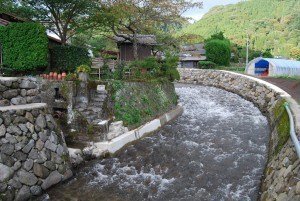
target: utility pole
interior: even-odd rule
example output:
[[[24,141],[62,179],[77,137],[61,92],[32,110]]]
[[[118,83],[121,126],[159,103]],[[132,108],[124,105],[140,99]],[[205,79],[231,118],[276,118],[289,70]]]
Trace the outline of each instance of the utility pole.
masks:
[[[246,46],[246,66],[248,66],[248,61],[249,63],[248,59],[249,53],[249,43],[248,45],[249,41],[249,37],[247,32]]]

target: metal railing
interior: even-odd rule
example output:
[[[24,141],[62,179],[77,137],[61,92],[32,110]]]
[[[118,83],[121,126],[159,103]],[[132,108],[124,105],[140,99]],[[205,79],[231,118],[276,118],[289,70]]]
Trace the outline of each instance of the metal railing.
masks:
[[[289,104],[287,103],[285,103],[284,106],[287,112],[289,117],[290,127],[290,135],[294,144],[299,160],[300,158],[300,143],[297,137],[295,132],[294,121],[293,116],[289,107]]]

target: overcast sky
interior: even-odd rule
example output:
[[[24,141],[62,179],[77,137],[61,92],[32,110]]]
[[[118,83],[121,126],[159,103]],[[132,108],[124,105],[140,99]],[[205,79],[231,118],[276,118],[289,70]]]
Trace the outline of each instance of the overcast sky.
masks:
[[[202,0],[203,4],[203,8],[201,9],[195,9],[197,8],[191,9],[184,14],[184,16],[190,17],[196,20],[202,19],[200,18],[213,7],[219,5],[235,4],[236,3],[241,1],[243,0]]]

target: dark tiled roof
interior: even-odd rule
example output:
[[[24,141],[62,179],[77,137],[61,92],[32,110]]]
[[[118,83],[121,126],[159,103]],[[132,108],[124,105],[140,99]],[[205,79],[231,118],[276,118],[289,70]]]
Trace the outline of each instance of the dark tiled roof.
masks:
[[[157,45],[156,38],[154,35],[137,35],[137,38],[138,44],[153,45]],[[130,43],[132,42],[122,37],[117,37],[116,35],[113,39],[119,43]],[[120,34],[123,35],[125,37],[133,38],[133,35],[125,34]]]

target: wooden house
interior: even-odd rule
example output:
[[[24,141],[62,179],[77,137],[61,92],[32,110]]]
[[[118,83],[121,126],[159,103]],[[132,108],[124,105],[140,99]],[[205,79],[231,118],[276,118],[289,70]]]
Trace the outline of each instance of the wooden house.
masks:
[[[180,49],[180,63],[179,67],[186,68],[197,68],[199,60],[200,61],[206,60],[206,52],[204,48],[204,44],[194,44],[192,45],[182,45]]]
[[[153,48],[157,45],[156,38],[154,35],[137,35],[138,51],[138,59],[143,59],[145,58],[153,55]],[[124,37],[114,37],[114,39],[117,43],[119,51],[119,57],[118,57],[120,61],[133,61],[134,59],[133,44],[131,41],[124,39],[127,37],[132,38],[132,35],[128,35],[124,34],[123,33]]]

